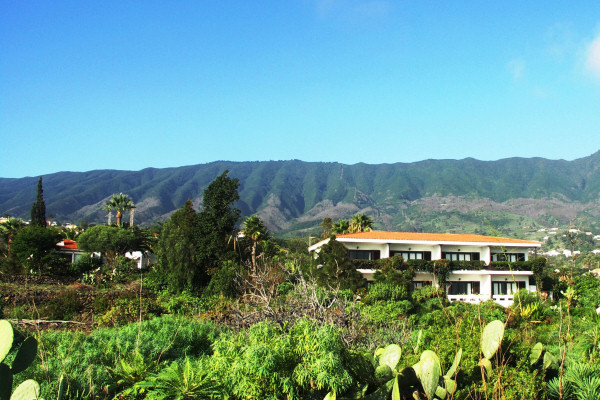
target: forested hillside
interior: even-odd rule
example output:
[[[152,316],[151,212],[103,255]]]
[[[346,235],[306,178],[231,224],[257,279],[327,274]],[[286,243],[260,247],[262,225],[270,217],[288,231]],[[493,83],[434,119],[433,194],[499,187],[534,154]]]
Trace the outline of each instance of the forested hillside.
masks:
[[[369,165],[293,161],[229,162],[223,161],[175,168],[159,169],[150,168],[139,171],[102,170],[86,172],[62,172],[44,175],[44,191],[48,213],[61,222],[99,222],[105,219],[101,205],[112,193],[123,192],[131,196],[137,205],[135,221],[147,225],[164,219],[188,199],[199,205],[203,191],[210,182],[224,170],[230,170],[230,176],[240,180],[240,201],[238,205],[244,215],[258,213],[272,230],[282,233],[295,233],[316,228],[324,217],[339,218],[362,212],[372,216],[378,229],[391,229],[424,231],[462,229],[480,229],[484,222],[497,228],[504,226],[541,226],[568,222],[577,218],[592,226],[600,213],[600,151],[590,156],[572,161],[537,158],[512,158],[495,161],[479,161],[471,158],[460,160],[426,160],[422,162]],[[0,213],[28,219],[38,177],[26,177],[17,179],[0,178]]]

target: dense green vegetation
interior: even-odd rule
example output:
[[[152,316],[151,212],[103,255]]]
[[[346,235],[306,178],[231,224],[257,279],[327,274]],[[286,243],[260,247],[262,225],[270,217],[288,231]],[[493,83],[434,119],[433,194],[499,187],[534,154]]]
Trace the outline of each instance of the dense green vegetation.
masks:
[[[557,399],[562,382],[563,399],[598,398],[600,387],[594,379],[600,369],[600,319],[594,310],[599,301],[600,280],[589,276],[576,278],[571,293],[556,301],[544,300],[536,293],[520,292],[513,307],[505,309],[491,302],[475,305],[456,303],[448,304],[442,293],[429,287],[413,292],[385,293],[385,284],[377,284],[360,294],[321,288],[296,275],[294,284],[288,279],[278,285],[278,293],[266,303],[200,296],[159,294],[153,307],[144,308],[141,322],[126,323],[138,318],[139,297],[117,299],[103,316],[100,305],[94,331],[51,330],[31,331],[39,343],[38,354],[30,367],[15,374],[14,387],[28,379],[36,379],[45,398],[52,397],[59,391],[60,377],[65,377],[65,398],[144,398],[321,399],[334,392],[337,398],[391,398],[397,385],[399,398],[411,398],[415,390],[423,395],[439,386],[448,392],[446,399]],[[432,389],[423,383],[425,372],[419,369],[432,357],[439,371]],[[27,335],[22,328],[17,330],[14,344],[5,361],[6,365],[12,365]],[[497,338],[485,339],[485,329],[494,320],[504,331]],[[244,319],[258,314],[260,322],[239,323]],[[497,351],[484,349],[487,342],[497,343]],[[109,312],[114,316],[110,323],[106,317]]]
[[[11,391],[31,397],[82,399],[395,399],[600,399],[600,315],[600,279],[581,268],[576,256],[570,265],[558,268],[541,258],[510,264],[509,269],[532,269],[539,288],[554,294],[518,292],[513,307],[504,308],[490,301],[478,305],[448,302],[443,288],[428,286],[413,291],[411,282],[416,270],[433,271],[442,286],[451,269],[480,269],[478,262],[403,260],[400,256],[374,261],[351,261],[341,243],[331,239],[315,259],[305,251],[308,244],[304,239],[274,239],[257,215],[239,221],[240,212],[235,207],[239,182],[224,172],[205,189],[202,211],[197,213],[189,200],[163,224],[147,230],[125,224],[89,228],[78,236],[84,248],[109,254],[110,262],[102,265],[87,257],[72,265],[46,246],[46,235],[65,235],[54,228],[26,227],[11,220],[0,232],[0,317],[11,322],[0,322],[0,400],[9,399]],[[156,250],[158,265],[140,269],[122,255],[126,250]],[[379,270],[369,287],[355,269],[362,266]],[[323,224],[324,234],[334,228],[332,221]]]

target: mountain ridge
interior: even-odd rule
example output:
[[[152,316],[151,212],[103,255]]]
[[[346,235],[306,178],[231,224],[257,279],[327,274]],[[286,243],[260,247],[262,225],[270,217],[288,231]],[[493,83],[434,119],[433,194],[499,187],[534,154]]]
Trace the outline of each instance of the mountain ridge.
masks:
[[[123,192],[129,194],[137,205],[135,220],[145,225],[165,219],[189,198],[199,208],[205,187],[224,170],[230,170],[229,176],[240,179],[240,201],[238,205],[244,215],[259,214],[273,231],[300,232],[318,226],[323,217],[342,218],[362,211],[373,217],[377,226],[387,229],[411,228],[410,218],[420,218],[425,223],[411,229],[421,229],[449,211],[434,205],[436,201],[449,201],[453,206],[451,211],[469,217],[474,212],[508,212],[550,224],[550,218],[539,216],[547,214],[563,222],[582,214],[594,221],[600,213],[600,150],[589,156],[571,161],[516,157],[490,161],[482,161],[472,158],[390,163],[383,164],[289,161],[219,161],[180,167],[158,168],[149,167],[138,171],[100,170],[81,172],[59,172],[43,176],[44,196],[48,213],[63,221],[86,220],[99,223],[105,221],[105,212],[101,210],[103,202],[113,193]],[[0,213],[28,219],[31,205],[35,199],[37,177],[0,178]],[[519,210],[506,202],[524,199],[536,204],[536,212]]]

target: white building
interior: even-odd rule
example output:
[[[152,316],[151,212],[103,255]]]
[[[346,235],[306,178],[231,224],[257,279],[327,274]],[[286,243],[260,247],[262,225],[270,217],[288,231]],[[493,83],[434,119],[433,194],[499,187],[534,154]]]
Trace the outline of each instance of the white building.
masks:
[[[372,231],[338,235],[335,239],[346,246],[350,258],[373,260],[390,257],[398,253],[406,260],[432,260],[447,259],[453,261],[482,261],[486,268],[479,270],[453,270],[447,280],[447,292],[449,301],[462,301],[476,303],[492,299],[505,307],[513,303],[513,293],[522,288],[535,292],[536,288],[529,278],[533,276],[533,271],[496,270],[490,267],[492,261],[527,261],[530,250],[535,254],[541,246],[541,242],[509,238],[467,234],[429,233]],[[435,276],[430,272],[417,271],[413,284],[414,288],[426,285],[437,285]],[[360,271],[367,280],[373,280],[374,269],[365,269]],[[330,240],[326,239],[309,247],[309,251],[317,251]]]

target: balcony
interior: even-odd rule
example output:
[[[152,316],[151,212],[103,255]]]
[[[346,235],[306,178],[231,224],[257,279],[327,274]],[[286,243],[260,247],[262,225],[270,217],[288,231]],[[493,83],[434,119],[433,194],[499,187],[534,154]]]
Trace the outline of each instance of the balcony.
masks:
[[[508,294],[504,295],[493,295],[492,297],[494,301],[495,302],[503,306],[504,307],[508,307],[512,305],[513,303],[514,298],[513,294]]]
[[[489,295],[475,294],[464,294],[462,295],[447,295],[447,297],[450,302],[459,301],[469,303],[473,303],[475,304],[489,300]]]

